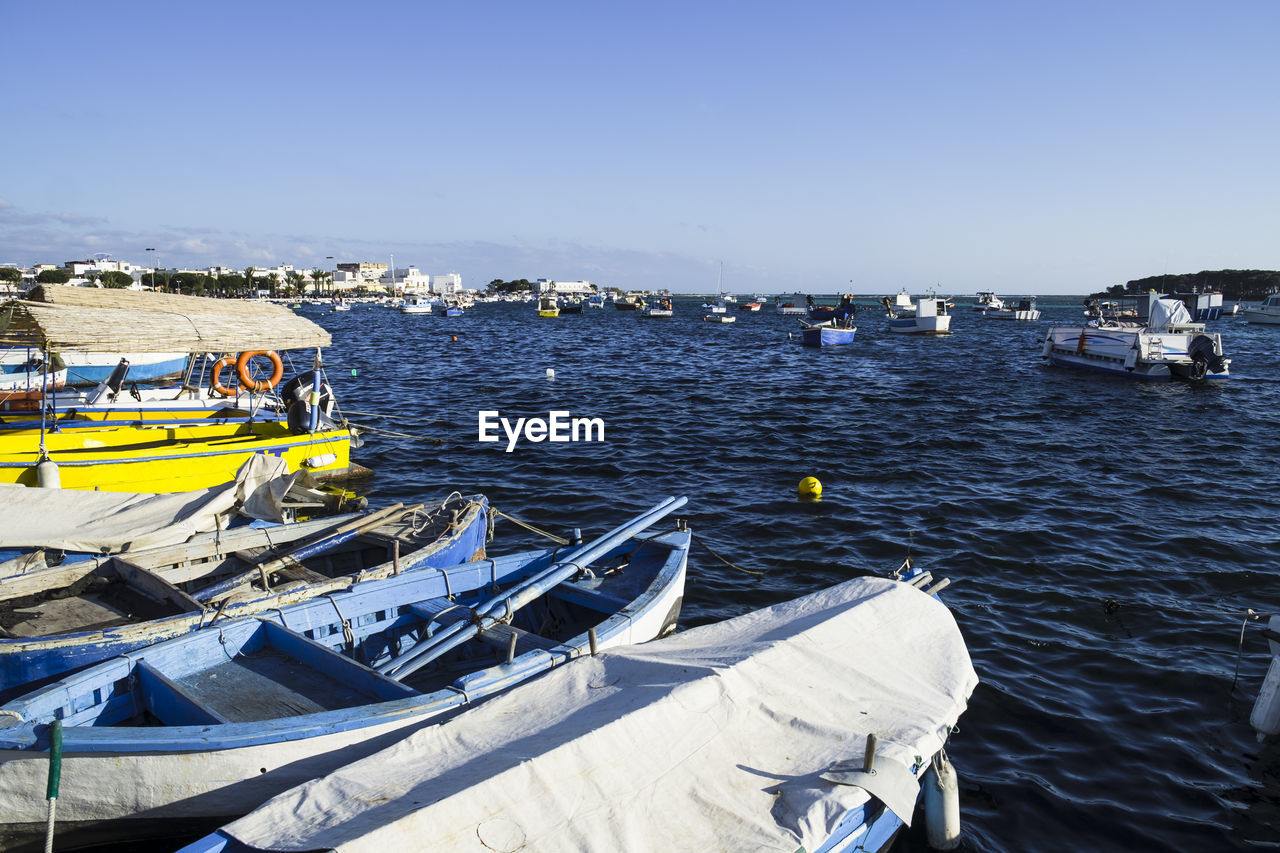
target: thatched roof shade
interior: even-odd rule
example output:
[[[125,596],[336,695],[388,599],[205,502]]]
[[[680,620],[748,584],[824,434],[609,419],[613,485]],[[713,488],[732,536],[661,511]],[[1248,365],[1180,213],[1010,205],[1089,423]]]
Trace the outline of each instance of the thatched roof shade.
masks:
[[[329,333],[311,321],[282,306],[252,301],[215,299],[158,293],[60,286],[35,287],[25,298],[0,305],[0,346],[28,346],[56,351],[76,350],[114,352],[211,352],[324,347],[332,343]]]

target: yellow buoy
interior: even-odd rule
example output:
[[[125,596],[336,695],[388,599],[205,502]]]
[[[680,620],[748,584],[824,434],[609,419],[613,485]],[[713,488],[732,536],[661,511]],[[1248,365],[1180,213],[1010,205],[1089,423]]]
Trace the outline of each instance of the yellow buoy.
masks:
[[[810,476],[802,479],[798,485],[798,495],[803,498],[814,499],[820,498],[822,491],[822,484],[814,477]]]

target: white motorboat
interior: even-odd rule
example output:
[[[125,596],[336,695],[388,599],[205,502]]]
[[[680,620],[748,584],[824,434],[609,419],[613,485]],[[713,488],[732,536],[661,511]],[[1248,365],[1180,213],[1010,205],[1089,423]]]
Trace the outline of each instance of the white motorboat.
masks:
[[[975,310],[985,312],[992,310],[1000,310],[1006,308],[1005,302],[995,295],[995,292],[978,292],[975,306]]]
[[[1150,379],[1180,378],[1194,380],[1227,378],[1230,359],[1225,356],[1219,333],[1206,333],[1204,323],[1194,323],[1185,305],[1176,298],[1150,293],[1139,297],[1136,320],[1121,320],[1106,316],[1096,303],[1091,303],[1094,317],[1083,326],[1051,326],[1046,332],[1043,353],[1051,365]]]
[[[1271,294],[1263,302],[1253,307],[1242,308],[1240,312],[1248,323],[1263,325],[1280,325],[1280,294]]]
[[[900,307],[903,300],[910,304],[910,298],[904,290],[895,300],[887,297],[882,301],[888,312],[890,330],[898,333],[942,335],[951,333],[949,326],[951,318],[948,308],[948,300],[933,295],[918,297],[917,303],[910,309]]]
[[[640,310],[640,316],[650,318],[668,318],[673,317],[672,299],[665,297],[658,297],[645,304]]]

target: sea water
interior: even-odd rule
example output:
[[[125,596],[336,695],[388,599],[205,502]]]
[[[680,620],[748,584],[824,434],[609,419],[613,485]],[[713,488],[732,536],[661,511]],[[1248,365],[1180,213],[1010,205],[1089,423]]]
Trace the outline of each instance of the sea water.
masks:
[[[942,596],[955,613],[982,681],[947,748],[960,777],[965,850],[1230,850],[1280,846],[1280,750],[1257,744],[1247,718],[1269,657],[1255,622],[1241,633],[1246,611],[1280,612],[1276,421],[1280,406],[1280,331],[1233,318],[1212,322],[1232,359],[1230,380],[1210,385],[1128,380],[1046,367],[1040,351],[1048,322],[1080,323],[1083,297],[1039,298],[1040,322],[989,320],[959,298],[948,337],[891,334],[880,310],[863,312],[854,344],[817,350],[797,345],[797,318],[735,310],[736,324],[702,322],[701,297],[677,299],[673,319],[646,319],[610,308],[540,319],[533,304],[480,304],[457,319],[358,305],[352,312],[301,309],[334,334],[327,358],[330,380],[352,420],[378,429],[352,457],[377,472],[366,488],[374,502],[440,500],[450,491],[485,493],[499,510],[561,535],[578,526],[590,539],[669,495],[689,495],[688,518],[695,535],[682,623],[690,627],[795,597],[857,575],[890,572],[910,555],[917,565],[954,581]],[[601,422],[600,441],[478,441],[479,413],[545,421],[554,412]],[[546,541],[500,519],[491,549],[497,554]],[[808,475],[823,483],[820,502],[798,500],[796,484]],[[920,827],[898,840],[899,849],[924,850]]]

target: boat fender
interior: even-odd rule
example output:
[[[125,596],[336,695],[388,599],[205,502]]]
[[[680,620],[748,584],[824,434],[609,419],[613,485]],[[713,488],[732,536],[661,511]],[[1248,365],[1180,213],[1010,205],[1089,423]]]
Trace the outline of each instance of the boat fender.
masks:
[[[959,846],[961,838],[958,786],[957,776],[944,750],[940,750],[933,758],[923,780],[927,843],[932,849],[948,851],[953,850]]]
[[[1249,721],[1255,730],[1260,741],[1269,736],[1280,734],[1280,651],[1277,647],[1273,640],[1270,644],[1273,657],[1254,705]],[[1280,616],[1271,616],[1268,627],[1272,632],[1280,632]]]
[[[60,479],[60,473],[57,465],[46,456],[36,465],[37,483],[40,488],[58,489],[61,488]]]
[[[237,394],[236,390],[223,384],[221,380],[221,374],[225,368],[230,367],[234,364],[234,359],[229,356],[223,356],[214,363],[211,373],[211,391],[226,397],[233,397]]]
[[[274,351],[247,351],[241,353],[236,363],[236,369],[241,385],[251,391],[260,393],[272,389],[283,377],[283,364],[280,356]],[[272,374],[266,380],[255,380],[250,371],[250,362],[256,357],[264,357],[270,360],[272,367]]]

